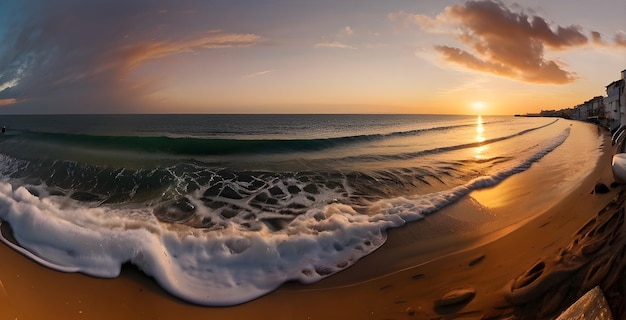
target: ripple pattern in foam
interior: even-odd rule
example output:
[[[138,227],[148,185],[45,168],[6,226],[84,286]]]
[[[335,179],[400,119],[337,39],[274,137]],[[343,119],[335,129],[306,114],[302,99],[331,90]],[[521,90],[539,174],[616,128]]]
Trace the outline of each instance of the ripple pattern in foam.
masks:
[[[50,267],[64,271],[77,271],[100,277],[116,277],[123,263],[131,262],[150,275],[169,292],[188,301],[203,305],[231,305],[248,301],[273,290],[286,281],[294,280],[306,283],[311,283],[346,268],[384,243],[386,229],[401,226],[406,222],[418,220],[466,195],[473,190],[494,185],[511,175],[525,170],[566,140],[570,132],[567,128],[560,134],[533,147],[532,152],[489,175],[476,178],[462,185],[443,191],[429,194],[381,199],[370,204],[368,210],[371,214],[360,214],[350,204],[331,202],[309,208],[278,230],[263,229],[252,231],[228,223],[218,230],[195,228],[184,225],[167,223],[156,218],[151,207],[136,208],[88,207],[78,202],[56,197],[37,197],[23,187],[15,188],[9,184],[0,182],[0,219],[9,222],[20,245],[29,251],[21,251]]]

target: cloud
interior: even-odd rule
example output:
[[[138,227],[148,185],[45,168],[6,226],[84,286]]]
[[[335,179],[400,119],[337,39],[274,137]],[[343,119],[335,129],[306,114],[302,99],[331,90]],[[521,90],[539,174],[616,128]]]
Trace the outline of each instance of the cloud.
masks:
[[[446,11],[448,11],[449,6],[443,13],[439,14],[434,18],[421,14],[413,14],[402,11],[391,13],[387,16],[391,21],[398,26],[404,28],[409,28],[414,25],[417,25],[421,28],[430,32],[445,33],[451,31],[446,29],[451,26],[447,17]]]
[[[618,32],[615,36],[614,39],[615,44],[622,47],[626,47],[626,33],[622,32]]]
[[[600,45],[607,45],[607,44],[602,37],[601,33],[596,31],[592,31],[591,34],[593,43]]]
[[[316,43],[313,47],[320,48],[325,48],[348,49],[357,49],[357,47],[340,41],[334,40],[328,40],[328,38],[333,39],[337,38],[341,38],[345,39],[354,36],[355,34],[354,30],[349,26],[340,29],[334,36],[328,37],[323,37],[321,42]]]
[[[346,26],[346,27],[342,29],[338,32],[338,36],[350,36],[354,35],[354,31],[350,26]]]
[[[262,71],[245,75],[242,77],[247,78],[252,78],[268,74],[273,72],[276,70],[265,70],[263,71]]]
[[[356,49],[356,47],[343,43],[336,41],[328,42],[330,41],[327,41],[323,42],[315,44],[315,47],[318,48],[322,47],[329,48],[349,49]]]
[[[577,76],[574,72],[568,71],[563,63],[546,57],[546,48],[556,52],[570,49],[588,44],[589,40],[580,26],[551,26],[546,19],[537,15],[527,15],[524,11],[514,12],[499,1],[483,0],[485,1],[470,1],[448,7],[434,18],[420,14],[410,14],[403,12],[392,14],[388,17],[400,26],[416,25],[426,32],[452,34],[465,48],[440,45],[433,47],[445,61],[459,65],[469,69],[532,83],[566,84],[576,80]],[[601,35],[592,33],[592,39],[597,42],[601,40]]]
[[[198,3],[184,0],[174,5],[166,1],[129,1],[115,0],[104,3],[94,3],[77,0],[62,0],[54,2],[31,0],[7,9],[15,10],[14,20],[0,22],[0,32],[4,27],[8,32],[0,34],[0,92],[0,100],[5,106],[11,104],[27,107],[42,112],[129,112],[129,108],[141,104],[141,98],[159,88],[159,78],[132,78],[130,73],[147,62],[185,53],[252,46],[265,41],[261,36],[251,33],[240,33],[208,28],[201,30],[191,20],[188,25],[178,22],[190,20],[189,12]]]
[[[596,31],[591,32],[592,39],[594,44],[605,47],[622,48],[626,48],[626,33],[619,31],[615,34],[613,38],[613,42],[605,41],[602,34]]]
[[[501,63],[482,60],[471,54],[461,49],[447,46],[435,46],[435,50],[441,54],[445,59],[468,67],[473,69],[480,70],[498,75],[510,77],[514,75],[514,71],[509,67]]]
[[[116,48],[109,53],[113,59],[102,59],[105,60],[113,60],[122,62],[126,67],[129,70],[147,61],[186,52],[191,52],[203,49],[214,49],[251,46],[263,40],[260,36],[253,34],[241,34],[225,33],[220,30],[211,30],[206,34],[202,34],[179,41],[166,40],[141,42],[127,45]],[[105,68],[110,65],[104,64]]]
[[[13,104],[17,102],[16,99],[0,99],[0,106],[8,105]]]

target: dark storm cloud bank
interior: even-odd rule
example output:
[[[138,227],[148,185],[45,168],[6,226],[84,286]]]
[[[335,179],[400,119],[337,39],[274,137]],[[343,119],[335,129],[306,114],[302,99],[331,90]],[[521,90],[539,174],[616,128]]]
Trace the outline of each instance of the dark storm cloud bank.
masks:
[[[105,113],[132,112],[141,105],[141,98],[157,89],[158,78],[129,79],[130,72],[146,61],[191,51],[254,45],[262,39],[258,35],[247,33],[231,33],[221,30],[202,20],[195,13],[202,2],[184,1],[170,2],[160,1],[109,1],[101,3],[77,1],[25,1],[18,4],[7,4],[1,9],[14,11],[13,19],[0,23],[0,28],[6,29],[0,50],[0,104],[4,106],[2,111],[21,113],[87,113],[94,112]]]
[[[401,12],[390,15],[391,19],[406,25],[410,23],[418,24],[422,29],[431,32],[444,32],[454,34],[466,47],[462,48],[437,44],[434,48],[445,60],[470,69],[533,83],[566,84],[578,79],[576,74],[567,70],[564,63],[545,57],[546,48],[556,51],[568,50],[588,44],[590,41],[581,26],[574,25],[566,26],[551,26],[545,18],[520,12],[515,12],[506,7],[503,2],[487,0],[488,1],[471,1],[448,7],[440,14],[434,18],[419,14],[414,15]],[[603,40],[600,33],[593,31],[589,33],[593,44],[611,45]],[[614,46],[624,45],[623,34],[619,33],[615,36]]]

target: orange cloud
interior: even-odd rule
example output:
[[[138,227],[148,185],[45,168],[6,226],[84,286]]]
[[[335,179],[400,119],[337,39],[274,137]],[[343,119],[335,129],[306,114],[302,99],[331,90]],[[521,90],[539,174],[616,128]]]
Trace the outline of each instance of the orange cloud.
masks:
[[[19,101],[16,99],[0,99],[0,106],[3,106],[13,104]]]
[[[461,49],[447,46],[435,46],[436,51],[443,55],[444,59],[455,62],[459,64],[464,65],[472,69],[481,70],[502,76],[512,77],[515,73],[512,69],[503,64],[479,59],[475,56]]]
[[[587,44],[588,40],[579,26],[557,26],[553,28],[540,16],[529,16],[522,12],[513,12],[501,2],[486,0],[484,1],[471,1],[448,7],[434,18],[418,14],[413,16],[402,12],[389,17],[405,25],[407,21],[419,25],[424,31],[453,34],[467,49],[456,48],[448,46],[435,45],[435,50],[440,53],[444,60],[470,69],[533,83],[543,83],[562,84],[572,82],[577,78],[575,73],[565,70],[563,64],[545,57],[545,47],[555,51],[564,50]]]
[[[203,49],[213,49],[237,47],[247,47],[255,44],[263,40],[260,36],[253,34],[245,34],[225,33],[220,30],[210,30],[208,34],[180,41],[161,41],[145,42],[124,46],[116,50],[115,54],[121,56],[128,69],[131,69],[146,61],[161,58],[175,54]]]
[[[336,41],[331,41],[333,42],[323,42],[315,44],[315,47],[318,48],[323,47],[330,48],[349,49],[356,49],[355,47],[347,44]]]
[[[131,44],[112,46],[95,54],[89,58],[85,57],[83,61],[76,61],[76,65],[82,64],[83,68],[77,68],[76,72],[68,73],[51,82],[55,90],[66,87],[70,87],[82,84],[96,83],[100,92],[107,92],[107,99],[111,100],[116,99],[129,101],[129,97],[138,98],[157,89],[159,85],[157,79],[135,79],[132,84],[125,81],[131,71],[148,61],[159,59],[178,54],[206,49],[215,49],[251,46],[262,41],[262,37],[254,34],[247,34],[227,33],[220,30],[213,30],[178,41],[164,40],[141,41]],[[13,99],[11,104],[18,101]],[[87,92],[87,87],[82,91]]]

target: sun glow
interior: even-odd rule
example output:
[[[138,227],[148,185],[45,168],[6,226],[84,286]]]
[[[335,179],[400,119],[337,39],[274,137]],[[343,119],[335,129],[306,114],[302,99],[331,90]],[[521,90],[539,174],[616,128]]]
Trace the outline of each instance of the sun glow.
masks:
[[[486,103],[482,101],[475,101],[470,104],[472,109],[476,112],[479,113],[483,112],[486,108]]]

